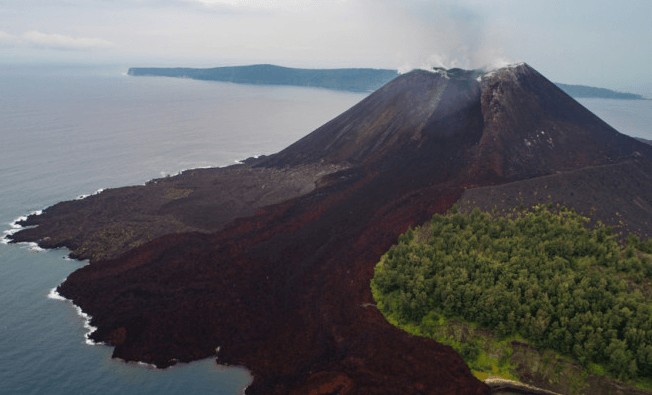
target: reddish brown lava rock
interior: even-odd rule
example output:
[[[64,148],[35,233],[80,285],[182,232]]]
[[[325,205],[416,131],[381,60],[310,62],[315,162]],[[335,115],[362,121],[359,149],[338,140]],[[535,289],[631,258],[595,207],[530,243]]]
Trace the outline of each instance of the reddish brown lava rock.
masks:
[[[93,316],[92,324],[98,327],[91,338],[115,345],[114,356],[163,366],[213,356],[219,346],[218,362],[246,366],[255,378],[247,394],[484,394],[490,389],[474,378],[459,356],[451,348],[408,334],[388,324],[375,307],[369,287],[375,263],[403,231],[452,206],[468,187],[497,184],[591,166],[621,163],[636,155],[652,158],[652,147],[620,134],[594,116],[524,63],[483,75],[478,81],[474,74],[416,71],[399,77],[335,119],[279,153],[249,164],[252,168],[285,169],[309,165],[338,166],[342,169],[321,178],[313,191],[261,209],[254,215],[234,220],[217,232],[168,234],[109,260],[97,261],[71,274],[58,291]]]

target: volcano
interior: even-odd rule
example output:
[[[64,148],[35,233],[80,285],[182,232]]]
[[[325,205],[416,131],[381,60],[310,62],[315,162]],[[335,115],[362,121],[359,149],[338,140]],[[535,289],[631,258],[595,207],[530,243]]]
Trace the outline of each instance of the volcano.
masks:
[[[485,206],[496,204],[519,204],[506,198],[540,188],[543,192],[529,198],[564,202],[609,221],[613,214],[607,201],[618,201],[622,212],[630,213],[640,234],[652,234],[652,146],[621,134],[592,114],[527,64],[517,64],[489,72],[438,69],[431,71],[418,70],[399,76],[344,113],[278,153],[222,169],[193,170],[143,186],[112,189],[83,200],[59,203],[22,223],[37,226],[12,235],[14,241],[34,241],[45,247],[68,246],[74,256],[91,258],[91,263],[71,274],[57,290],[93,317],[91,338],[115,347],[113,357],[152,363],[160,367],[213,356],[219,363],[246,366],[254,377],[247,394],[423,394],[488,394],[489,388],[474,377],[453,349],[403,332],[388,324],[375,307],[369,286],[375,263],[405,230],[447,210],[462,198],[467,206],[482,198]]]

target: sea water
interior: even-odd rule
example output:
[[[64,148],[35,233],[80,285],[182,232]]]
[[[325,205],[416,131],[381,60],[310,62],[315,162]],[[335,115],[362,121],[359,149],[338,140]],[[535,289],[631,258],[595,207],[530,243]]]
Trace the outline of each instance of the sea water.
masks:
[[[132,77],[124,75],[125,67],[13,67],[3,66],[0,70],[0,231],[9,231],[14,219],[63,200],[73,199],[103,188],[137,184],[189,168],[228,165],[250,156],[276,152],[362,99],[365,95],[306,88],[253,86],[155,77]],[[31,246],[0,244],[0,394],[239,394],[252,378],[244,368],[219,367],[212,358],[163,370],[111,359],[111,347],[86,345],[84,321],[70,302],[48,298],[50,291],[72,272],[86,263],[65,259],[67,250],[39,251]]]
[[[652,100],[627,100],[605,99],[578,99],[580,103],[597,115],[603,120],[622,133],[635,137],[644,138],[648,140],[652,140]]]
[[[0,231],[10,230],[14,219],[55,203],[91,193],[99,189],[140,183],[188,168],[227,165],[250,156],[276,152],[361,100],[366,95],[308,88],[256,86],[155,77],[128,77],[124,67],[65,67],[1,66],[0,71],[0,224]],[[31,246],[0,244],[0,394],[168,394],[172,393],[213,394],[239,394],[252,378],[245,369],[217,366],[212,358],[161,370],[111,359],[111,347],[86,345],[84,320],[69,302],[47,296],[66,276],[86,263],[65,259],[67,250],[40,251]],[[652,101],[625,101],[586,99],[581,102],[623,133],[652,139]]]

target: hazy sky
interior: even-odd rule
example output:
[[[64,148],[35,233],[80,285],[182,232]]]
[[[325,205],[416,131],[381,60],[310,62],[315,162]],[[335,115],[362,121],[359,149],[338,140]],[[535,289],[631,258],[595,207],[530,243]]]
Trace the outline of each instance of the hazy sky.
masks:
[[[555,81],[643,91],[652,91],[652,0],[275,0],[0,0],[0,63],[106,63],[130,66],[211,66],[258,63],[271,63],[300,67],[377,67],[406,69],[431,65],[478,67],[525,61]]]

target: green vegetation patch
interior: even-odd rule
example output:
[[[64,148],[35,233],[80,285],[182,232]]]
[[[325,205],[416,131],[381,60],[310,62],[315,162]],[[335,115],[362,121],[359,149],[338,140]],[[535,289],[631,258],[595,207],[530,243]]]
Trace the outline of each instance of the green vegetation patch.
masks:
[[[618,378],[639,380],[652,376],[652,305],[650,295],[652,271],[652,239],[645,242],[633,237],[624,244],[601,223],[589,225],[590,220],[567,208],[538,205],[530,209],[518,209],[506,214],[492,214],[475,210],[471,214],[454,211],[444,215],[435,215],[430,222],[401,236],[398,243],[386,253],[376,267],[371,287],[379,308],[389,321],[415,334],[427,336],[454,347],[475,371],[506,376],[515,371],[512,347],[530,345],[542,350],[550,350],[571,357],[593,373],[602,372]]]

